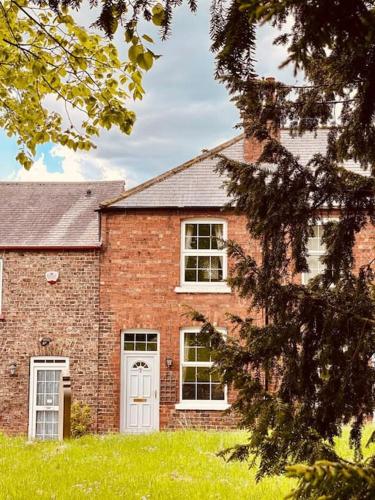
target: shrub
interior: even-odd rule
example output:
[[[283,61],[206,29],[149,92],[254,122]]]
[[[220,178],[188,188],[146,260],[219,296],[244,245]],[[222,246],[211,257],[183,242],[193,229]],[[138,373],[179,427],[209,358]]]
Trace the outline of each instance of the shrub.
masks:
[[[91,413],[91,409],[89,405],[81,402],[73,402],[71,408],[71,437],[78,438],[89,433],[92,420]]]

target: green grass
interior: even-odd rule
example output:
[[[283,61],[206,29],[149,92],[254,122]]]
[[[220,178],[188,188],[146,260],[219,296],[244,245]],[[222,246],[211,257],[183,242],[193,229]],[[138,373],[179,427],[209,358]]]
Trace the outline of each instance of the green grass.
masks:
[[[217,452],[226,447],[246,440],[246,434],[239,432],[210,432],[182,431],[173,433],[163,432],[149,435],[133,436],[118,435],[92,436],[64,443],[52,442],[27,443],[24,439],[0,437],[0,499],[15,499],[116,499],[230,499],[279,500],[293,487],[293,481],[280,477],[267,478],[258,483],[254,480],[255,472],[248,469],[246,464],[234,463],[228,464],[216,456]],[[338,441],[337,447],[349,458],[346,435]],[[371,431],[369,427],[366,431],[367,439]]]

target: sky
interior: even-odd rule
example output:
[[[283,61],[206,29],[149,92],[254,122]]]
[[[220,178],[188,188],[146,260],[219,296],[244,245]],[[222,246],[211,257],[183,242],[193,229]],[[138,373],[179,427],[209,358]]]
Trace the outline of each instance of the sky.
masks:
[[[137,113],[137,120],[131,136],[127,136],[115,129],[104,131],[96,141],[97,148],[88,152],[74,152],[60,145],[46,144],[38,149],[35,163],[28,172],[16,163],[17,146],[15,138],[9,138],[0,129],[0,180],[27,181],[70,181],[123,179],[129,188],[180,164],[240,133],[235,127],[239,120],[237,110],[230,101],[225,87],[214,80],[214,57],[210,51],[209,26],[209,0],[201,0],[197,14],[193,15],[184,5],[175,11],[171,37],[165,42],[157,42],[154,51],[162,56],[145,76],[144,83],[146,94],[142,101],[129,102],[129,107]],[[285,56],[284,49],[271,45],[275,34],[269,27],[261,27],[257,33],[256,71],[261,76],[275,76],[287,83],[295,82],[291,69],[277,69]],[[121,33],[114,39],[122,55],[126,54],[126,46]],[[92,14],[83,10],[78,14],[78,21],[85,25]],[[143,31],[157,38],[148,24]]]

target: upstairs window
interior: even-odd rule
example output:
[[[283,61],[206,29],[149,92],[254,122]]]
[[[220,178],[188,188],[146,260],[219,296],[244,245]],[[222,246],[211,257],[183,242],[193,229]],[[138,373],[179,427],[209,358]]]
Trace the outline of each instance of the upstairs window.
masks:
[[[225,248],[223,242],[227,237],[227,229],[225,221],[207,220],[192,220],[186,221],[182,224],[182,260],[181,265],[182,281],[182,285],[199,286],[214,286],[220,283],[223,284],[227,277],[227,253]]]
[[[308,250],[307,263],[309,268],[309,272],[303,273],[302,278],[303,284],[307,284],[309,280],[320,274],[324,271],[325,267],[321,261],[321,257],[325,255],[326,251],[326,246],[322,243],[322,239],[324,228],[323,224],[318,224],[313,226],[313,235],[308,238],[307,249]]]

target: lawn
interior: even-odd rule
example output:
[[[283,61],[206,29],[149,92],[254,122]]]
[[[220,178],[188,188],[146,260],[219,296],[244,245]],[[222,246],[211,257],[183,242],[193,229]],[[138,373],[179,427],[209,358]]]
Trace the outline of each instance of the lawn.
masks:
[[[84,498],[103,499],[207,499],[237,499],[278,500],[283,498],[293,485],[292,481],[282,477],[267,478],[256,484],[253,471],[249,471],[246,464],[233,463],[227,464],[215,455],[218,451],[235,443],[244,442],[247,434],[239,432],[210,432],[183,431],[172,433],[163,432],[149,435],[133,436],[118,435],[92,436],[64,443],[50,442],[28,443],[20,438],[6,438],[0,435],[0,499],[80,499]],[[343,437],[338,443],[339,450],[351,456]],[[366,437],[372,431],[368,427]]]

